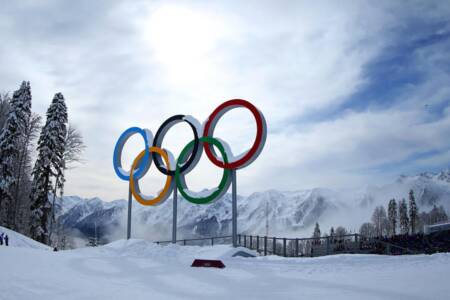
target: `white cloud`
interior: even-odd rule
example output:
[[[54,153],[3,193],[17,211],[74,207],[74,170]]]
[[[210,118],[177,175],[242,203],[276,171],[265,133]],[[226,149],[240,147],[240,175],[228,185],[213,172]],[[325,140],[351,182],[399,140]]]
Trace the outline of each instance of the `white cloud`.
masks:
[[[395,29],[404,26],[406,19],[423,11],[411,5],[410,9],[390,3],[350,2],[251,2],[242,3],[130,2],[99,2],[94,5],[89,1],[56,3],[51,1],[38,4],[9,4],[0,17],[0,34],[6,42],[0,46],[0,77],[3,89],[14,90],[23,78],[32,82],[34,109],[43,114],[54,93],[60,90],[66,96],[71,120],[83,131],[87,145],[86,164],[69,172],[66,193],[114,199],[126,196],[126,184],[116,177],[112,168],[112,152],[116,139],[124,129],[130,126],[149,127],[154,133],[165,119],[175,114],[191,114],[203,121],[221,101],[233,98],[243,98],[254,102],[265,114],[270,132],[265,150],[259,159],[247,169],[239,171],[239,182],[242,193],[269,188],[295,189],[316,186],[359,184],[368,180],[380,180],[380,174],[361,174],[360,170],[404,159],[415,152],[448,147],[445,137],[449,118],[428,122],[427,115],[417,110],[417,103],[426,99],[430,103],[441,103],[448,93],[443,87],[448,72],[428,73],[431,79],[416,87],[408,97],[385,109],[342,113],[329,120],[315,122],[308,119],[312,115],[336,109],[356,92],[371,83],[364,69],[395,41]],[[233,112],[221,122],[217,132],[226,136],[233,143],[233,150],[243,150],[255,132],[247,112]],[[193,187],[210,187],[216,185],[217,177],[208,175],[213,169],[204,162],[189,179]],[[417,63],[428,71],[445,58],[439,48],[431,48],[417,55]],[[177,152],[191,137],[188,130],[178,131],[181,139],[170,138],[166,146]],[[445,9],[429,9],[423,18],[438,19],[445,15]],[[131,149],[139,151],[140,142]],[[149,187],[147,193],[160,189]]]

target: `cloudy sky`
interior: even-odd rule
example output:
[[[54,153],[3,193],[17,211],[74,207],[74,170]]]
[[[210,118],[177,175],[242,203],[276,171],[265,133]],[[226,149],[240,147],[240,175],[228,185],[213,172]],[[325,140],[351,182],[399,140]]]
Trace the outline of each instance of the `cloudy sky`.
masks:
[[[119,135],[130,126],[149,128],[154,133],[165,119],[175,114],[190,114],[203,122],[218,104],[228,99],[241,98],[251,101],[264,113],[268,126],[267,143],[259,159],[247,168],[238,172],[239,193],[244,194],[268,189],[295,190],[315,187],[346,188],[389,182],[399,175],[438,170],[447,167],[450,161],[450,1],[370,1],[309,2],[295,1],[128,1],[0,1],[0,91],[14,91],[23,79],[31,81],[34,112],[44,114],[55,92],[62,92],[67,100],[70,121],[81,130],[87,146],[83,164],[69,171],[66,193],[89,197],[97,196],[110,200],[127,197],[127,183],[116,177],[112,165],[113,148]],[[228,142],[236,154],[242,152],[253,142],[255,127],[251,114],[242,108],[225,115],[219,123],[215,134]],[[186,177],[193,190],[216,187],[222,172],[203,157],[199,166]],[[177,155],[183,146],[193,138],[187,125],[178,124],[168,133],[163,145]],[[153,168],[141,183],[145,193],[153,193],[161,189],[165,178]],[[125,149],[124,165],[129,166],[133,157],[141,150],[142,142],[134,136]]]

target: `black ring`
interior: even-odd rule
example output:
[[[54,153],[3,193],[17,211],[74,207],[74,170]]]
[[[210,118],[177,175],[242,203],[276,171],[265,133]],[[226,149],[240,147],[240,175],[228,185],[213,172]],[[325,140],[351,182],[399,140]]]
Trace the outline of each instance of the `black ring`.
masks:
[[[197,164],[198,160],[202,147],[199,147],[199,139],[197,129],[194,124],[187,119],[185,115],[175,115],[165,120],[162,124],[157,131],[154,138],[153,142],[153,146],[161,148],[163,138],[169,129],[174,125],[181,122],[185,122],[189,124],[194,134],[194,144],[193,149],[189,157],[180,168],[180,172],[182,174],[192,166],[193,168]],[[159,171],[165,175],[171,176],[175,176],[175,170],[167,170],[164,165],[164,164],[160,155],[152,155],[155,165]],[[194,162],[196,164],[191,166]]]

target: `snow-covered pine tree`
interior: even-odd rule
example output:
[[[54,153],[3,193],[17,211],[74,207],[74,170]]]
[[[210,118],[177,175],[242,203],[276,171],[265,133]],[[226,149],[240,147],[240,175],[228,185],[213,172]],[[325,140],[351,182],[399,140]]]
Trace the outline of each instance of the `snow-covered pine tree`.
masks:
[[[14,226],[16,200],[13,193],[18,182],[14,171],[20,154],[20,148],[27,128],[30,121],[31,111],[31,98],[30,83],[24,81],[19,89],[14,93],[9,105],[9,113],[3,128],[0,134],[0,225],[15,229]]]
[[[418,217],[418,211],[417,206],[416,204],[413,190],[411,189],[409,193],[409,223],[410,221],[411,234],[415,234],[417,229]]]
[[[391,199],[389,202],[388,207],[388,211],[389,229],[389,233],[391,236],[395,236],[396,235],[397,217],[397,204],[395,199]]]
[[[0,94],[0,133],[7,119],[9,113],[10,105],[10,97],[8,93],[4,93],[6,94]]]
[[[67,110],[64,98],[61,93],[57,93],[47,111],[46,118],[46,122],[42,130],[38,143],[38,156],[33,171],[33,179],[31,195],[32,202],[31,207],[31,235],[34,239],[44,243],[49,243],[49,235],[48,224],[51,211],[51,204],[48,199],[49,191],[52,191],[52,177],[56,178],[55,184],[56,188],[62,188],[64,181],[64,161],[63,157],[65,149],[65,139],[67,132]]]
[[[34,141],[37,139],[39,131],[41,127],[41,116],[32,113],[29,123],[21,142],[18,146],[19,154],[18,160],[15,164],[14,174],[17,180],[17,183],[13,192],[13,196],[16,200],[16,204],[14,208],[14,226],[15,230],[25,235],[29,235],[30,207],[30,197],[32,178],[31,179],[32,168],[32,156],[34,146]]]
[[[402,234],[408,234],[409,230],[409,220],[407,207],[406,200],[403,198],[399,205],[399,220],[400,230]]]

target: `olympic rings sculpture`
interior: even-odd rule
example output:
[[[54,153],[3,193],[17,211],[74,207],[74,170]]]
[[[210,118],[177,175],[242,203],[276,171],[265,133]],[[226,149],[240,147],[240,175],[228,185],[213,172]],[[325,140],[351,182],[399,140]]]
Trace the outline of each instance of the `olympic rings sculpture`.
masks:
[[[157,205],[163,203],[176,187],[185,199],[194,204],[208,204],[221,197],[225,194],[231,183],[230,172],[250,165],[260,154],[265,144],[267,133],[267,125],[263,114],[250,102],[240,99],[233,99],[223,103],[215,109],[202,126],[199,121],[191,116],[183,115],[175,115],[166,120],[159,128],[153,138],[151,130],[132,127],[123,132],[116,143],[113,156],[113,164],[115,172],[120,179],[130,182],[130,188],[133,195],[138,202],[144,205]],[[238,107],[247,108],[255,118],[257,131],[255,141],[249,150],[237,157],[232,156],[230,148],[226,142],[213,137],[214,130],[221,117],[227,112]],[[197,164],[204,150],[211,163],[223,169],[222,178],[217,188],[206,195],[198,195],[187,188],[185,177]],[[170,151],[161,148],[164,137],[171,127],[180,122],[186,122],[192,130],[194,139],[184,147],[176,161]],[[163,188],[157,196],[153,198],[142,193],[139,186],[139,180],[149,171],[152,161],[160,172],[166,176],[166,181]],[[144,148],[135,158],[129,171],[124,170],[121,163],[123,148],[129,138],[136,134],[142,135]],[[215,150],[214,145],[220,151],[220,158]]]

